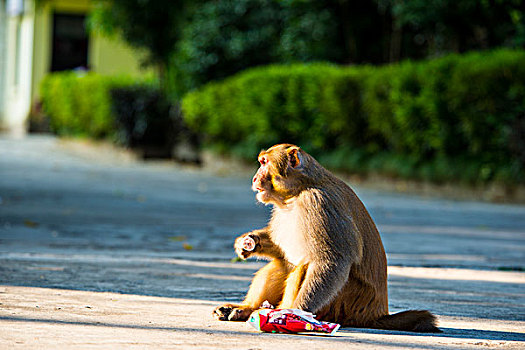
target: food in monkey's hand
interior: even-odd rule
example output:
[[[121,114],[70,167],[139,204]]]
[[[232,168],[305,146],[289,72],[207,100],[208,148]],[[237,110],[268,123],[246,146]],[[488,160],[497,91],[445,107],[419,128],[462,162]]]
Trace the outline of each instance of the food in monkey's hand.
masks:
[[[332,335],[340,328],[340,325],[336,323],[332,323],[316,320],[313,314],[299,309],[258,309],[251,314],[247,321],[248,324],[259,331],[277,333],[290,333],[313,332],[322,333]]]
[[[254,239],[247,235],[247,236],[244,237],[242,244],[243,249],[247,251],[252,251],[255,249],[256,243]]]

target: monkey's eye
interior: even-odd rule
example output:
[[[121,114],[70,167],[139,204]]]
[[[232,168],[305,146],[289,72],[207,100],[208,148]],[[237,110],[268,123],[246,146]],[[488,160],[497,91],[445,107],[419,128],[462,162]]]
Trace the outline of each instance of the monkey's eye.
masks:
[[[260,156],[259,161],[261,165],[265,165],[267,163],[267,159],[265,157],[261,157]]]

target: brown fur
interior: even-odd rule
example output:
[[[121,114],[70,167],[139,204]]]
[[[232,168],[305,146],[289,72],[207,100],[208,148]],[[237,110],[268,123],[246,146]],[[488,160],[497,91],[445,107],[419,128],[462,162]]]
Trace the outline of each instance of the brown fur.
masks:
[[[253,189],[258,191],[257,198],[261,202],[274,205],[274,211],[268,227],[247,233],[236,239],[235,248],[238,255],[244,259],[255,256],[271,259],[270,263],[256,273],[246,297],[241,305],[226,304],[215,309],[214,313],[217,318],[223,320],[244,320],[266,300],[280,308],[296,308],[313,312],[322,320],[340,323],[344,326],[363,327],[422,332],[440,332],[435,325],[435,317],[428,311],[407,311],[392,315],[388,314],[387,275],[386,257],[379,233],[368,212],[353,190],[323,167],[312,157],[297,146],[282,143],[260,153],[259,158],[261,165],[253,180]],[[242,242],[246,236],[252,237],[256,244],[254,251],[243,250]]]

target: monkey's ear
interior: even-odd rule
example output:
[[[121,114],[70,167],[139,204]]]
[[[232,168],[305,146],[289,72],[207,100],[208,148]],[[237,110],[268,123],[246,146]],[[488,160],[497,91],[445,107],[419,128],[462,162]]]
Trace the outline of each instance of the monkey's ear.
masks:
[[[302,160],[299,151],[300,148],[296,146],[292,146],[287,149],[288,161],[289,165],[293,168],[298,168],[302,166]]]

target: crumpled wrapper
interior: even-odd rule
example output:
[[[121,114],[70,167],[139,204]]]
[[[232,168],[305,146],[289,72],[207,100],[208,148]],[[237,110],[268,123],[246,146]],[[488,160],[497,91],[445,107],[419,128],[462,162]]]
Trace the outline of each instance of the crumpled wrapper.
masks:
[[[314,314],[298,309],[258,309],[252,313],[246,322],[257,330],[262,332],[283,333],[291,333],[314,332],[334,335],[340,327],[340,325],[336,323],[332,323],[316,320]]]

